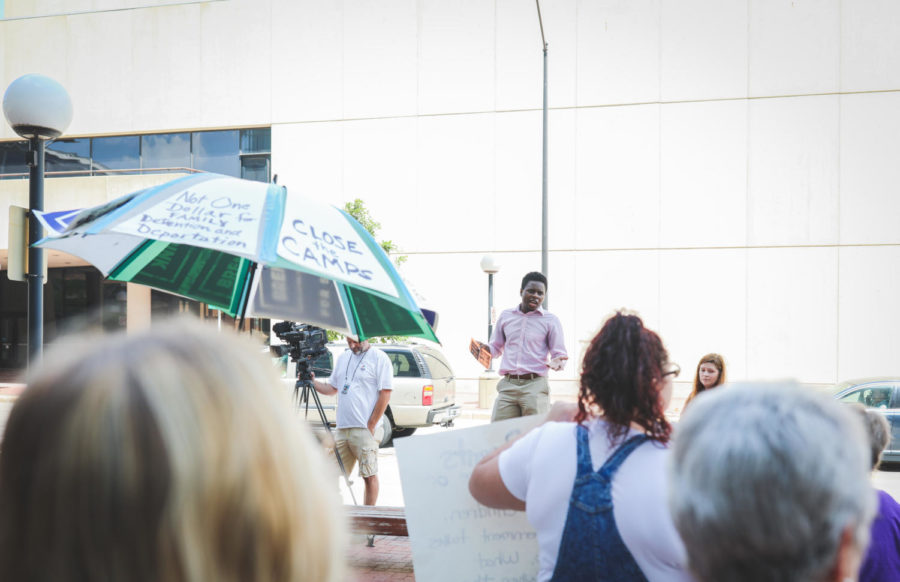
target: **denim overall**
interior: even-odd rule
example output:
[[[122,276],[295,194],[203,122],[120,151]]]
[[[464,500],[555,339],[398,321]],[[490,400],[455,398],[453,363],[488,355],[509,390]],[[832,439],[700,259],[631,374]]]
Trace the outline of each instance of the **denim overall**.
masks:
[[[593,470],[589,446],[589,433],[586,427],[577,425],[577,472],[556,564],[551,582],[575,581],[646,582],[646,578],[620,536],[614,517],[612,499],[612,480],[617,470],[630,454],[649,438],[644,435],[636,435],[625,441],[597,471]]]

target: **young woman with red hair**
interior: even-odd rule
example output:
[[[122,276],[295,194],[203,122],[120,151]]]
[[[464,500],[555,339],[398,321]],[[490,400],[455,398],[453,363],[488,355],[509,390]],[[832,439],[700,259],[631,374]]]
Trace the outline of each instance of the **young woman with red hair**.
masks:
[[[488,507],[523,510],[538,534],[540,566],[538,580],[687,581],[686,554],[668,512],[666,465],[671,427],[663,414],[672,396],[672,380],[681,370],[671,362],[658,334],[644,327],[639,316],[618,312],[606,322],[585,353],[577,404],[556,403],[543,424],[483,458],[475,468],[469,483],[473,497]]]

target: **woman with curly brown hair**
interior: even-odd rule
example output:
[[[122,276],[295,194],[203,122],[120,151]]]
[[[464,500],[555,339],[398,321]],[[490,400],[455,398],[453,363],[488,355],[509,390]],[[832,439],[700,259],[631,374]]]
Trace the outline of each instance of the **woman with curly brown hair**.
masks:
[[[537,532],[540,554],[539,581],[553,580],[680,581],[691,580],[686,571],[686,555],[667,508],[666,460],[671,427],[663,414],[672,396],[672,380],[681,370],[671,362],[658,334],[644,327],[639,316],[618,312],[606,322],[585,353],[577,404],[556,403],[543,424],[483,458],[474,469],[469,485],[474,498],[488,507],[523,510]]]
[[[685,409],[697,395],[707,390],[710,390],[725,383],[726,379],[726,370],[724,359],[721,355],[714,353],[710,353],[702,357],[698,364],[694,379],[692,391],[684,403]]]

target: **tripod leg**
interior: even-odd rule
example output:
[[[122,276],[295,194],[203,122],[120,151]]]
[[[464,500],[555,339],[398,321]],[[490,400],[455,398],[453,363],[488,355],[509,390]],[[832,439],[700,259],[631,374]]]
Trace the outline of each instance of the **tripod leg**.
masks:
[[[346,469],[338,451],[335,438],[330,426],[326,419],[323,407],[317,391],[313,388],[309,382],[303,383],[303,395],[300,400],[305,402],[308,410],[308,398],[311,393],[319,415],[322,424],[328,433],[332,441],[335,445],[333,451],[339,467],[351,496],[354,505],[358,505],[351,487],[351,483],[347,474]],[[298,379],[298,383],[303,382]]]

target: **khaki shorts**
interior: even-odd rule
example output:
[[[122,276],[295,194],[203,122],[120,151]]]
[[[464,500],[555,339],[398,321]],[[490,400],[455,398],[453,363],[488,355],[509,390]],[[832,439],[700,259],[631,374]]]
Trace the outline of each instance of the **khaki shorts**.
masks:
[[[359,460],[359,475],[364,478],[372,476],[377,474],[377,443],[368,428],[360,428],[354,427],[335,430],[336,447],[347,474],[350,475],[355,463]]]

